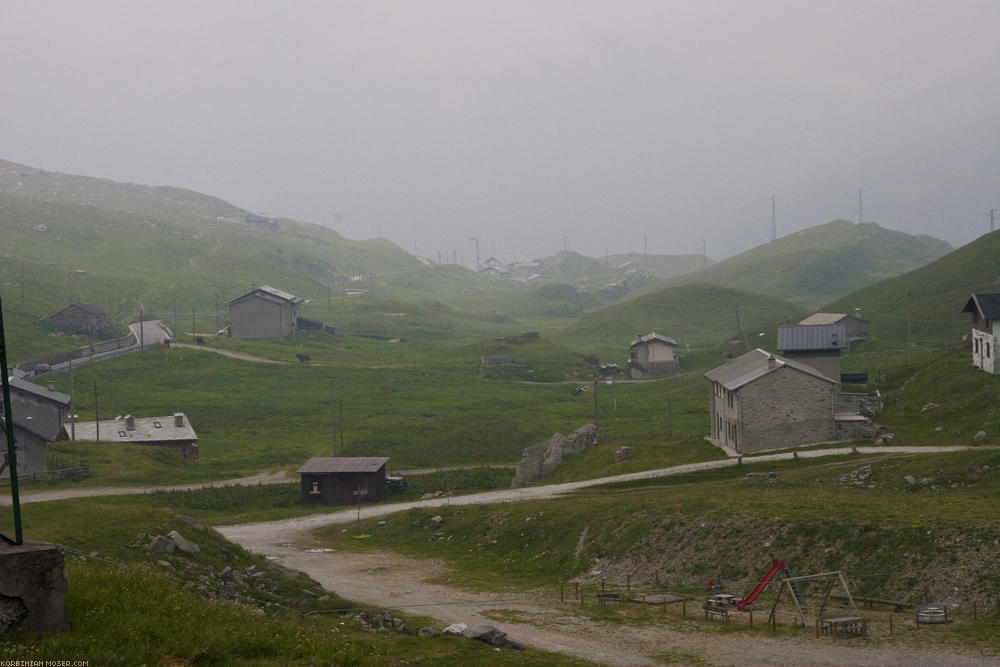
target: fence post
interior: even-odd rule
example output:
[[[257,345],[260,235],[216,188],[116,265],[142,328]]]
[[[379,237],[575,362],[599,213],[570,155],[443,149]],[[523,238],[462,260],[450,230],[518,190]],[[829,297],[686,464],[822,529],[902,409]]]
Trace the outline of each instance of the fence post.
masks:
[[[630,574],[627,574],[627,593],[629,593],[631,592],[630,585]]]
[[[564,599],[564,584],[560,583],[560,601],[562,602],[566,601]]]
[[[892,636],[893,634],[893,617],[891,613],[889,616],[889,635]]]
[[[574,582],[574,595],[575,597],[579,597],[580,593],[579,592],[579,582]]]

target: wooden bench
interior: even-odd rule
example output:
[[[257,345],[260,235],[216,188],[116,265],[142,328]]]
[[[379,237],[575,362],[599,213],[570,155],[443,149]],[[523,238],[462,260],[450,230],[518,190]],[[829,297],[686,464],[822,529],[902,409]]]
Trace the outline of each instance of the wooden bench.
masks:
[[[817,636],[828,636],[835,640],[839,638],[862,637],[866,637],[867,633],[867,620],[861,617],[848,616],[846,617],[837,617],[821,619],[817,619]]]
[[[728,602],[709,599],[704,603],[703,608],[706,620],[708,620],[710,616],[722,618],[729,622],[730,620],[730,613],[731,606]]]
[[[624,597],[617,593],[596,593],[599,604],[603,605],[608,602],[617,603],[621,607],[623,607]]]

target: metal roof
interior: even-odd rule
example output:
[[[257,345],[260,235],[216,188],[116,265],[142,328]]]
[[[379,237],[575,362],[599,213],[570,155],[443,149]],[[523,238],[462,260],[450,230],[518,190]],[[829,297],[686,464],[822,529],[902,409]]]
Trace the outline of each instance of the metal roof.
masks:
[[[826,377],[814,368],[772,354],[762,349],[758,348],[704,374],[711,381],[721,383],[728,391],[733,391],[765,375],[783,367],[787,367],[835,384],[836,380]],[[773,359],[774,365],[769,362]]]
[[[387,464],[389,457],[312,457],[303,464],[296,472],[301,473],[367,473],[376,472]]]
[[[849,344],[845,322],[834,324],[803,324],[782,326],[778,328],[777,348],[780,352],[814,350],[831,350],[846,349]]]
[[[962,312],[968,312],[973,313],[977,311],[983,319],[1000,319],[1000,293],[973,293],[967,302]]]
[[[845,319],[848,315],[841,313],[814,313],[809,316],[798,323],[802,325],[811,325],[834,324],[838,323]]]
[[[101,442],[133,442],[137,443],[156,442],[195,442],[198,438],[192,426],[183,413],[174,413],[173,415],[160,417],[132,418],[133,428],[128,428],[127,421],[130,416],[99,421]],[[98,422],[79,422],[74,425],[69,423],[65,424],[66,432],[74,435],[77,441],[97,441]],[[181,422],[180,427],[176,423],[178,416]]]
[[[643,344],[647,344],[656,341],[675,347],[678,345],[674,339],[661,335],[655,332],[653,332],[644,336],[637,335],[636,339],[632,343],[629,347],[634,347]]]
[[[266,285],[261,285],[247,293],[231,301],[230,304],[232,304],[252,296],[256,296],[273,297],[279,300],[291,303],[303,303],[304,299],[279,289]]]
[[[42,398],[68,406],[72,398],[67,394],[46,388],[22,379],[9,379],[10,388],[32,394]]]

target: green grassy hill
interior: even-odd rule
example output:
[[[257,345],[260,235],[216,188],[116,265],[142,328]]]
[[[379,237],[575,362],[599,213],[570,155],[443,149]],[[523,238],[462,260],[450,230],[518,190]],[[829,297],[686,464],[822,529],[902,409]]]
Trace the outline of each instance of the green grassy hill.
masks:
[[[952,345],[969,332],[970,316],[961,311],[972,292],[1000,292],[1000,231],[986,235],[922,267],[855,292],[830,303],[823,308],[832,312],[854,312],[854,308],[860,308],[862,316],[869,321],[869,332],[878,344],[905,349],[908,327],[911,340],[919,347],[940,344]]]
[[[778,296],[800,304],[805,308],[813,308],[851,292],[888,278],[899,275],[935,260],[951,250],[948,243],[926,236],[914,236],[883,228],[874,223],[857,224],[846,221],[835,221],[794,233],[689,274],[669,279],[658,287],[695,283],[709,283],[739,287],[745,290]],[[651,284],[644,291],[654,289]]]
[[[673,338],[680,344],[680,354],[686,354],[686,347],[714,347],[722,340],[735,335],[738,330],[736,312],[739,307],[743,326],[751,347],[758,347],[765,338],[768,346],[773,344],[773,339],[759,337],[760,329],[787,320],[795,321],[806,312],[797,304],[778,298],[710,284],[691,284],[660,290],[589,314],[566,330],[566,342],[575,346],[598,346],[603,350],[616,349],[620,358],[627,358],[629,344],[636,334],[654,331]]]

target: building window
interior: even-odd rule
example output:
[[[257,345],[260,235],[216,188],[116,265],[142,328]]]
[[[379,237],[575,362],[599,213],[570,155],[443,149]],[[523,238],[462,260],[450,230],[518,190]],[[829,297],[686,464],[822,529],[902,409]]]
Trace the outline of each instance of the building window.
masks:
[[[977,336],[977,338],[974,338],[974,353],[979,355],[980,351],[980,340]]]
[[[986,350],[985,354],[986,358],[990,358],[991,354],[991,346],[989,342],[986,342]]]
[[[310,492],[311,495],[319,494],[320,493],[319,486],[319,482],[317,481],[313,481],[312,484],[312,488]]]
[[[124,431],[118,431],[119,438],[120,437],[126,437],[126,432]]]

